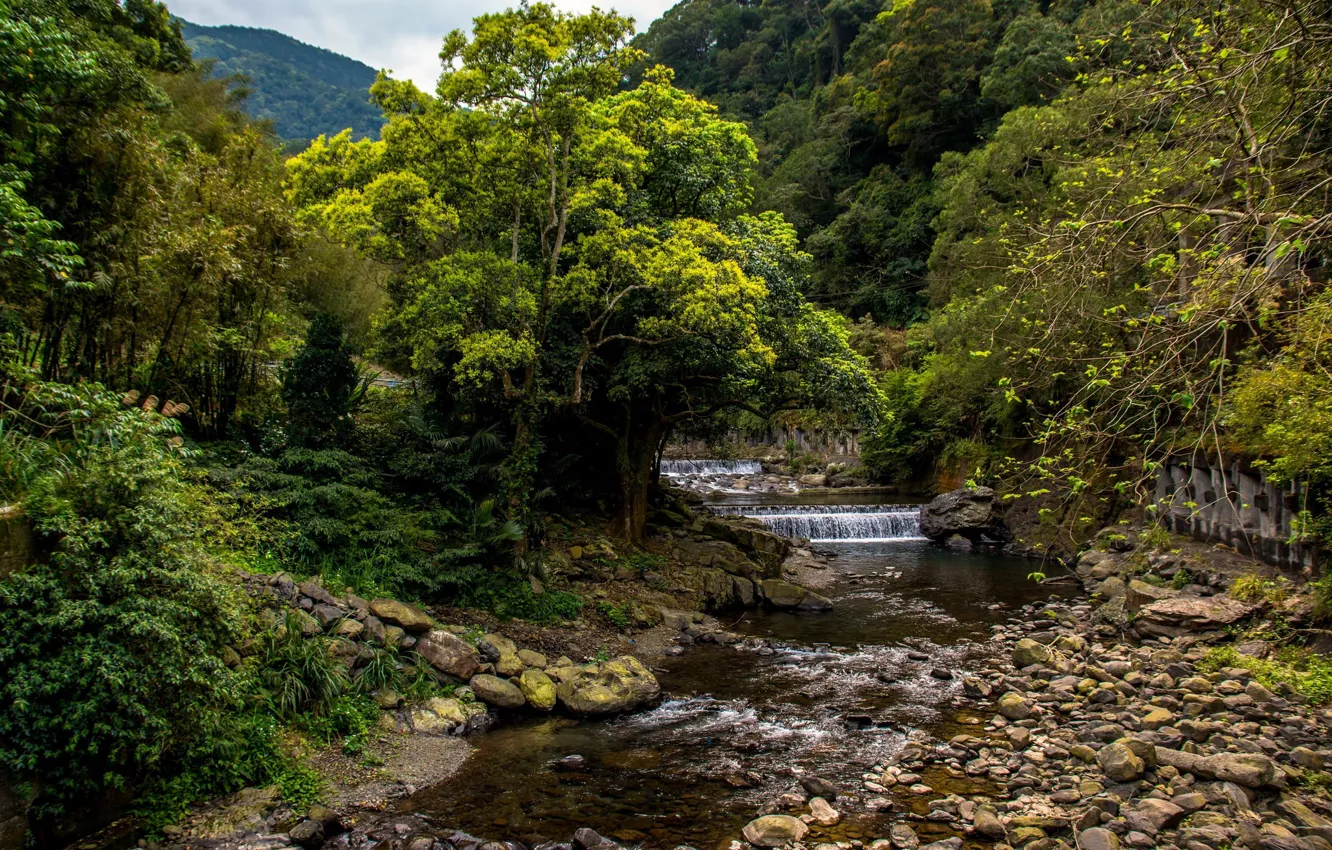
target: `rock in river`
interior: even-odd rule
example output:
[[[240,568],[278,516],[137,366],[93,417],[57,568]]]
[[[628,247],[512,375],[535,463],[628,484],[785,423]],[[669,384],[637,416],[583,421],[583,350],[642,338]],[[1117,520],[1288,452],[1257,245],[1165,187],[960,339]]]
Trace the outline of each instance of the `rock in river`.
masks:
[[[1011,536],[1005,526],[992,489],[985,487],[972,488],[961,488],[939,496],[920,508],[919,524],[923,535],[937,542],[946,540],[953,535],[959,535],[973,543],[1006,541]]]
[[[768,579],[761,582],[761,588],[764,596],[771,605],[778,608],[812,611],[821,611],[830,610],[833,606],[832,602],[826,598],[803,587],[778,579]]]
[[[609,715],[637,709],[654,701],[660,696],[660,686],[655,677],[638,659],[627,655],[599,664],[577,669],[576,675],[561,682],[557,689],[558,700],[569,712],[580,715]]]
[[[794,842],[802,840],[808,831],[808,827],[799,819],[786,815],[767,815],[753,820],[743,828],[743,836],[750,843],[760,847],[779,847]]]
[[[487,704],[500,708],[519,708],[526,704],[526,700],[521,689],[506,680],[490,674],[479,674],[472,677],[469,684],[475,693],[478,699]]]

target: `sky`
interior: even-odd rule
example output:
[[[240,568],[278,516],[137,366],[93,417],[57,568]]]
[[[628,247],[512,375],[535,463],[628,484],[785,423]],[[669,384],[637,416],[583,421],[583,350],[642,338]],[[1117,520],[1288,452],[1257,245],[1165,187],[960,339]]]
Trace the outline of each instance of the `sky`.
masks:
[[[453,0],[166,0],[171,13],[200,25],[238,25],[273,29],[308,43],[357,59],[377,69],[390,68],[396,78],[411,78],[419,87],[432,92],[439,72],[438,52],[444,35],[456,28],[470,29],[472,16],[516,5],[515,0],[474,0],[460,3]],[[633,17],[640,32],[677,0],[601,0],[595,4]],[[593,0],[556,0],[557,7],[570,11],[585,11],[594,4]]]

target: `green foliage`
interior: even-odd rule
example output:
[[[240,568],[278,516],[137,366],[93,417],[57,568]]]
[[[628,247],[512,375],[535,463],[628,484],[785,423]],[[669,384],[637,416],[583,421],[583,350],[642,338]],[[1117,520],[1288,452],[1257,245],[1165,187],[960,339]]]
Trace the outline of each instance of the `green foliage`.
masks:
[[[351,686],[344,667],[330,652],[330,640],[323,638],[305,638],[300,631],[300,620],[290,614],[285,623],[264,635],[253,674],[256,699],[279,719],[290,720],[305,714],[319,715],[325,713]]]
[[[635,552],[626,559],[626,566],[641,576],[649,572],[660,571],[668,565],[668,560],[663,556],[645,552]]]
[[[625,630],[631,625],[631,616],[627,607],[619,606],[607,600],[601,600],[597,606],[598,612],[618,630]]]
[[[1153,524],[1144,527],[1139,531],[1137,541],[1139,549],[1149,550],[1158,552],[1168,550],[1172,544],[1171,534],[1164,526]]]
[[[1274,605],[1279,604],[1286,599],[1289,582],[1281,576],[1273,578],[1255,573],[1251,573],[1236,578],[1231,585],[1230,594],[1239,600],[1251,602],[1264,602]]]
[[[1237,667],[1247,670],[1265,687],[1278,690],[1285,686],[1315,704],[1324,704],[1332,700],[1332,660],[1328,656],[1295,646],[1282,648],[1274,659],[1260,659],[1239,654],[1233,646],[1221,646],[1211,650],[1199,667],[1211,671],[1227,667]]]
[[[288,411],[288,431],[291,442],[297,446],[316,448],[325,445],[336,445],[346,440],[351,425],[350,414],[365,392],[366,384],[359,376],[344,337],[341,320],[331,314],[317,313],[307,332],[304,345],[284,366],[282,395]]]
[[[106,787],[122,787],[174,755],[228,703],[229,674],[220,659],[223,644],[233,637],[238,612],[228,590],[210,573],[199,547],[192,506],[201,496],[182,482],[177,422],[130,406],[96,385],[75,386],[29,382],[21,389],[10,373],[5,389],[3,419],[11,437],[23,431],[46,442],[41,470],[18,481],[6,474],[5,493],[22,495],[23,508],[50,552],[49,558],[0,581],[0,613],[6,625],[0,643],[0,765],[13,776],[38,786],[37,814],[43,818],[59,814],[68,801],[94,795]]]
[[[210,71],[218,77],[242,76],[248,93],[246,110],[253,119],[271,121],[277,134],[283,139],[303,142],[350,128],[357,137],[377,137],[384,118],[370,102],[369,91],[377,76],[375,68],[324,49],[307,45],[273,30],[236,26],[207,27],[182,21],[182,34],[197,61],[211,61]]]

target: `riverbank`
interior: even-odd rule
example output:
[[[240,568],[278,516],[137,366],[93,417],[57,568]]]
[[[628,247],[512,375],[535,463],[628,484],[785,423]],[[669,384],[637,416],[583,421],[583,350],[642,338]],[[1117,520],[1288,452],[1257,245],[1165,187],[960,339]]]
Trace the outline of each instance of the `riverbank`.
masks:
[[[1021,607],[995,625],[987,656],[997,661],[960,671],[924,651],[892,662],[895,680],[902,664],[924,668],[913,674],[954,693],[943,717],[914,727],[893,753],[861,768],[860,781],[822,784],[818,763],[759,770],[751,758],[724,782],[756,785],[754,814],[794,820],[768,821],[748,833],[761,844],[783,834],[806,832],[800,843],[907,847],[941,841],[940,850],[968,842],[1051,850],[1062,845],[1220,847],[1213,839],[1242,843],[1244,825],[1257,817],[1257,850],[1322,847],[1314,843],[1274,845],[1272,836],[1307,841],[1329,809],[1320,794],[1329,715],[1294,693],[1261,684],[1272,672],[1241,672],[1273,661],[1238,652],[1274,653],[1274,642],[1236,641],[1236,632],[1279,616],[1289,623],[1311,604],[1292,581],[1281,603],[1236,601],[1226,591],[1253,566],[1232,553],[1182,541],[1140,543],[1126,530],[1116,530],[1080,560],[1077,573],[1084,595]],[[736,632],[700,615],[685,615],[629,638],[652,666],[678,661],[688,666],[726,664],[716,652],[783,653],[749,626]],[[344,847],[448,840],[463,848],[469,841],[440,826],[462,822],[411,812],[398,803],[342,797],[335,807],[347,837],[323,836]],[[518,822],[494,805],[479,835],[519,838]],[[550,650],[586,634],[575,628],[534,629],[521,642],[551,641]],[[584,832],[581,847],[633,842],[642,829],[620,828],[603,842]],[[542,768],[559,785],[589,769],[573,763]],[[809,573],[855,586],[861,573],[824,566]],[[476,759],[448,765],[467,768],[456,782],[477,782]],[[667,713],[716,710],[688,698]],[[446,782],[435,787],[425,799],[460,795]],[[821,615],[806,615],[802,627],[816,635]],[[391,797],[425,786],[398,782]],[[1152,833],[1148,811],[1168,814]],[[605,735],[611,727],[583,726],[586,734]],[[576,809],[566,820],[570,836],[578,826]],[[1219,628],[1218,622],[1243,607],[1243,615]],[[491,745],[482,737],[483,758],[496,758]],[[1257,787],[1239,782],[1256,769]],[[513,729],[520,748],[528,733]]]

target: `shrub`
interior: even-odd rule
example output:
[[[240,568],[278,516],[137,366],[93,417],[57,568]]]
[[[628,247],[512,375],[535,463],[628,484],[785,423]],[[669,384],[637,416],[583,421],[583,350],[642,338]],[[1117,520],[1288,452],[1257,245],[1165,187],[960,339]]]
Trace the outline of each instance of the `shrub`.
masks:
[[[1232,584],[1230,590],[1231,595],[1237,599],[1250,602],[1264,601],[1274,605],[1283,602],[1287,596],[1288,581],[1282,577],[1271,578],[1253,573],[1237,577]]]
[[[344,669],[331,655],[327,638],[303,638],[297,618],[292,614],[282,626],[261,637],[261,648],[253,674],[256,701],[280,718],[290,720],[303,713],[323,714],[351,685]]]
[[[1233,646],[1223,646],[1212,649],[1201,664],[1204,670],[1213,671],[1226,667],[1238,667],[1249,671],[1257,681],[1270,689],[1276,689],[1285,684],[1313,703],[1322,704],[1332,701],[1332,658],[1301,647],[1285,647],[1278,651],[1277,658],[1261,659],[1240,654]]]
[[[57,816],[69,802],[127,786],[190,743],[230,699],[232,676],[219,657],[239,618],[231,592],[204,567],[191,505],[200,495],[182,482],[177,423],[154,413],[127,406],[97,385],[73,386],[33,383],[5,402],[8,425],[28,428],[50,445],[51,462],[25,480],[23,505],[50,554],[48,559],[0,581],[0,768],[39,789],[34,812],[39,817]],[[7,493],[21,483],[9,479]]]

